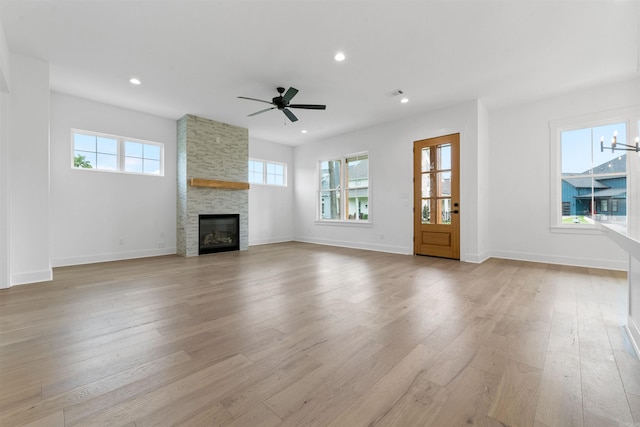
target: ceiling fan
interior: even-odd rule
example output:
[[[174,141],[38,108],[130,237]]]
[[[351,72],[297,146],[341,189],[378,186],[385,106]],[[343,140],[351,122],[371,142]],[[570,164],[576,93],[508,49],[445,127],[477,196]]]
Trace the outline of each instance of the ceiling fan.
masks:
[[[264,109],[248,115],[249,116],[254,116],[261,113],[275,109],[281,110],[293,123],[299,119],[288,109],[291,108],[320,110],[325,110],[327,105],[311,104],[290,104],[291,99],[298,93],[298,90],[292,87],[285,91],[284,87],[278,87],[277,89],[279,96],[274,97],[271,102],[254,98],[239,96],[237,98],[256,101],[266,103],[272,105],[271,107]]]

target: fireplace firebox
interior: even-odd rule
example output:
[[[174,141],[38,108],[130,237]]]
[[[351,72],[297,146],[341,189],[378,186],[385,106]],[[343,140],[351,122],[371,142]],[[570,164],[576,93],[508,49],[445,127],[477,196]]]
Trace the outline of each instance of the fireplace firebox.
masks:
[[[239,250],[240,240],[239,224],[240,226],[239,214],[207,214],[203,215],[199,215],[199,255],[227,251]]]

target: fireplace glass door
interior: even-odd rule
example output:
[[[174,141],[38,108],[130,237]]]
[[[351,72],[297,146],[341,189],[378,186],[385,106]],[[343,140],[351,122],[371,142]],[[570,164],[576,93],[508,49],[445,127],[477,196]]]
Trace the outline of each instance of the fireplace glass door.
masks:
[[[239,214],[210,214],[199,216],[199,255],[204,254],[227,251],[239,250]]]

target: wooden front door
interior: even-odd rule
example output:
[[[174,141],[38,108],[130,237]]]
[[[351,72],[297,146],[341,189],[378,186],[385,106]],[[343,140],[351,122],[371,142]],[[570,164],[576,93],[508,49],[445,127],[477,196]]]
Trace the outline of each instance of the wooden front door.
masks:
[[[414,142],[414,254],[419,255],[426,255],[456,259],[460,258],[459,153],[459,134],[454,134],[422,140]]]

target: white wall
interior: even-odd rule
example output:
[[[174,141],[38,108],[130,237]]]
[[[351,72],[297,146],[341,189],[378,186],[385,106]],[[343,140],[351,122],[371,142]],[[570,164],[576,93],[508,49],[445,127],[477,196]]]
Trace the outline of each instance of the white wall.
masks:
[[[605,268],[626,269],[627,257],[624,252],[603,235],[552,233],[550,229],[550,132],[549,125],[550,121],[589,113],[600,112],[622,107],[640,104],[640,81],[627,82],[593,88],[528,104],[490,112],[490,189],[491,211],[490,222],[492,255],[496,257]]]
[[[10,237],[9,214],[9,173],[8,175],[9,163],[8,116],[9,95],[5,93],[0,92],[0,289],[10,287],[10,259],[9,255]]]
[[[11,285],[50,280],[52,276],[49,253],[49,211],[49,70],[48,64],[34,59],[12,54],[10,58],[12,74],[9,101],[9,145],[8,149],[9,169],[10,277]]]
[[[481,262],[491,257],[490,226],[491,207],[490,200],[490,193],[491,189],[489,184],[490,178],[490,134],[489,111],[480,101],[478,104],[478,142],[476,151],[477,155],[478,174],[477,187],[478,201],[478,217],[477,222],[478,232],[478,236],[477,240],[478,244],[477,252],[480,256],[475,261]]]
[[[0,92],[8,93],[10,85],[10,52],[8,48],[4,31],[1,22],[0,24]]]
[[[51,94],[51,261],[53,266],[69,265],[176,253],[176,121],[158,117],[57,93]],[[71,168],[71,128],[94,131],[163,143],[165,160],[163,177],[80,170]]]
[[[294,147],[265,141],[249,136],[249,157],[257,159],[286,163],[288,171],[287,178],[287,187],[281,187],[251,184],[249,192],[249,245],[254,245],[294,240],[294,218],[293,209],[294,183],[293,179],[294,171],[293,157]]]
[[[9,177],[8,173],[9,163],[8,157],[9,153],[9,137],[8,133],[9,111],[9,82],[10,54],[7,46],[4,32],[0,22],[0,289],[10,287],[9,262],[9,246],[10,242],[9,225]]]
[[[478,165],[478,102],[473,101],[447,109],[378,126],[298,147],[294,149],[295,181],[294,213],[295,217],[295,239],[302,241],[407,254],[413,254],[413,142],[422,139],[455,133],[461,133],[461,204],[460,209],[461,231],[461,260],[479,262],[485,257],[486,243],[481,241],[483,225],[479,225],[478,200],[489,196],[478,192],[487,186],[477,184],[483,175],[479,171],[484,167]],[[317,212],[317,164],[319,160],[332,158],[364,151],[369,152],[370,176],[370,214],[371,224],[330,225],[316,222]]]

